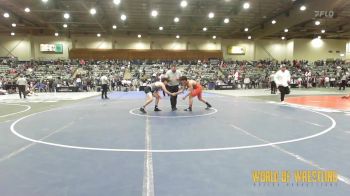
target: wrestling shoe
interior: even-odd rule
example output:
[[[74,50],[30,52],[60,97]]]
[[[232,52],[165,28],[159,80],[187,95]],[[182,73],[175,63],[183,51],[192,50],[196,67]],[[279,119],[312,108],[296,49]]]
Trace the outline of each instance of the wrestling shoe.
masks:
[[[144,114],[146,114],[147,113],[144,108],[141,107],[139,110]]]
[[[160,108],[155,108],[154,111],[156,112],[163,111],[159,109]]]
[[[206,103],[207,107],[204,109],[209,110],[212,106],[208,103]]]
[[[188,111],[192,112],[192,108],[190,107],[186,109],[184,109],[184,111]]]

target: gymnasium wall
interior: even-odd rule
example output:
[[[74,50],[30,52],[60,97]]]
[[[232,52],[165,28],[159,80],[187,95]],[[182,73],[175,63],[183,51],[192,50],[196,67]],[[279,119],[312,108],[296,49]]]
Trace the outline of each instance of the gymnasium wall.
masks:
[[[317,60],[320,59],[329,59],[327,58],[337,59],[341,58],[340,55],[341,53],[345,54],[346,52],[346,40],[339,40],[325,39],[327,40],[319,39],[312,39],[314,40],[306,39],[298,39],[294,40],[294,58],[297,59]]]
[[[17,56],[20,60],[41,59],[56,59],[58,58],[65,59],[69,58],[69,50],[74,48],[79,49],[128,49],[147,50],[151,49],[156,50],[203,50],[207,51],[220,50],[223,52],[224,59],[241,60],[275,59],[280,60],[289,59],[287,60],[298,59],[317,60],[331,58],[341,58],[340,53],[344,53],[346,58],[350,59],[350,40],[340,40],[324,39],[320,41],[323,43],[313,43],[316,42],[309,39],[280,40],[278,39],[261,40],[219,39],[214,40],[209,38],[201,37],[181,37],[181,39],[166,37],[156,37],[158,38],[143,37],[140,39],[129,36],[123,37],[100,37],[74,36],[70,38],[49,36],[23,36],[19,35],[13,36],[8,36],[0,35],[0,56]],[[63,44],[64,50],[63,54],[42,53],[39,48],[40,44],[53,44],[58,43]],[[245,55],[231,55],[227,53],[227,46],[239,46],[245,49]]]

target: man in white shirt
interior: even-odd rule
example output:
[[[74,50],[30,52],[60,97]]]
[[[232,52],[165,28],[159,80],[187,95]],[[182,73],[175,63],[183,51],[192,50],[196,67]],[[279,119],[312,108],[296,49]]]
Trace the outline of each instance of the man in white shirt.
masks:
[[[175,93],[179,91],[179,80],[182,75],[181,72],[176,69],[176,65],[173,65],[171,69],[172,70],[167,71],[165,75],[169,80],[168,85],[167,83],[167,88],[171,93]],[[175,96],[171,96],[170,99],[172,110],[172,111],[176,111],[178,109],[176,108],[177,102],[177,95]]]
[[[276,74],[275,73],[274,80],[281,94],[281,102],[284,102],[284,99],[285,95],[290,93],[289,85],[291,77],[290,72],[286,69],[286,65],[282,63],[281,68]]]
[[[107,77],[108,76],[104,75],[100,78],[100,80],[102,87],[102,93],[101,95],[102,99],[109,99],[107,96],[108,86],[109,82]]]
[[[17,81],[18,88],[20,99],[22,99],[22,93],[24,98],[25,100],[26,98],[26,94],[25,90],[26,88],[27,82],[26,78],[22,75],[21,74]]]

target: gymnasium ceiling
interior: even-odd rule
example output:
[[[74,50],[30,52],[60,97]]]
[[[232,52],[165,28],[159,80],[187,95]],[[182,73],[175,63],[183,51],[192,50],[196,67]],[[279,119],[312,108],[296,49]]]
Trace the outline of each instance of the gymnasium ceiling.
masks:
[[[182,0],[123,0],[117,5],[111,0],[49,0],[45,3],[41,0],[0,0],[0,33],[10,35],[11,31],[18,35],[24,34],[41,35],[53,35],[57,32],[61,35],[69,37],[76,34],[109,36],[110,35],[125,35],[136,36],[140,33],[143,37],[164,35],[168,36],[204,36],[210,38],[214,35],[219,38],[240,38],[247,39],[249,35],[253,38],[279,38],[283,37],[287,39],[298,38],[312,38],[318,36],[325,38],[350,39],[350,0],[187,0],[188,5],[184,7],[179,6]],[[325,17],[315,18],[315,10],[320,11],[334,11],[335,15],[332,19]],[[151,16],[151,10],[157,10],[159,14],[155,17]],[[96,9],[96,15],[89,14],[91,7]],[[250,9],[244,9],[243,5],[248,1],[250,5]],[[70,19],[63,18],[64,13],[69,13]],[[124,21],[120,19],[123,13],[128,18]],[[208,14],[214,12],[214,18],[209,19]],[[302,5],[307,6],[305,11],[299,10]],[[178,23],[173,22],[175,17],[180,18]],[[320,25],[315,25],[316,20],[320,20]],[[25,12],[24,8],[29,8],[31,12]],[[229,23],[224,22],[225,17],[229,19]],[[9,14],[8,18],[4,17],[5,12]],[[272,24],[271,20],[276,20],[276,24]],[[68,24],[67,28],[63,28],[63,24]],[[14,22],[17,27],[11,27]],[[202,31],[205,26],[208,31]],[[327,31],[322,34],[321,29]],[[158,30],[161,25],[163,30]],[[289,32],[283,32],[287,28]],[[243,30],[248,27],[248,31]],[[117,28],[113,29],[114,24]]]

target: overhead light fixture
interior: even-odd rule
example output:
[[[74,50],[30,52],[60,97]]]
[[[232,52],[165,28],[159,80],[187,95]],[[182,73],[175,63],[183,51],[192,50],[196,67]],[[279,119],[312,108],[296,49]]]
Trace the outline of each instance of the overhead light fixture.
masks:
[[[212,12],[211,11],[208,15],[208,16],[210,19],[214,18],[215,14]]]
[[[64,13],[63,17],[66,19],[69,19],[70,18],[70,14],[68,13]]]
[[[9,13],[5,12],[7,13],[5,13],[2,15],[6,18],[9,18],[10,17]]]
[[[180,37],[180,35],[176,35],[176,38],[179,39]]]
[[[204,27],[203,30],[204,32],[207,31],[207,27]]]
[[[161,25],[159,28],[160,32],[161,31],[164,29]]]
[[[121,20],[125,21],[127,18],[128,17],[124,14],[121,15]]]
[[[174,20],[175,23],[178,23],[180,19],[177,17],[175,17]]]
[[[139,35],[136,37],[141,38],[142,37],[141,34],[137,34]]]
[[[317,20],[316,22],[315,20],[315,25],[317,26],[321,24],[321,22]]]
[[[283,40],[285,40],[285,37],[283,36],[280,38]]]
[[[211,37],[214,39],[218,38],[214,35],[214,36]]]
[[[322,29],[321,32],[323,34],[327,31],[324,29]]]
[[[188,3],[186,0],[182,0],[184,1],[181,1],[180,6],[184,8],[185,7],[187,7]]]
[[[287,29],[284,29],[285,34],[286,33],[290,31],[286,28]]]
[[[16,34],[13,32],[11,32],[11,36],[14,36]]]
[[[112,26],[113,29],[117,29],[117,26],[115,25]]]
[[[248,36],[249,41],[251,39],[253,38],[250,36]]]
[[[249,31],[249,28],[245,28],[244,31],[247,32]]]
[[[115,5],[119,5],[121,2],[121,0],[113,0],[113,2]]]
[[[98,32],[97,37],[101,37],[101,34],[99,33]]]
[[[158,15],[158,11],[157,10],[153,10],[151,13],[152,18],[153,17],[157,17]]]
[[[69,26],[67,24],[63,24],[63,27],[66,28]]]
[[[12,27],[16,27],[17,26],[16,23],[12,23]]]
[[[244,10],[245,9],[249,9],[250,7],[250,3],[249,2],[245,2],[243,5]]]
[[[27,13],[29,13],[31,11],[30,8],[27,7],[23,10]]]
[[[300,11],[305,11],[306,10],[306,6],[305,5],[301,5],[303,6],[300,6]]]
[[[47,0],[41,0],[43,3],[47,3],[49,1]]]
[[[224,20],[224,24],[225,22],[226,24],[230,22],[230,19],[229,18],[225,18]]]
[[[59,37],[59,33],[56,32],[54,35],[57,37],[58,35]]]
[[[90,10],[90,14],[93,15],[95,15],[97,11],[96,10],[95,8],[91,8]]]
[[[272,24],[276,24],[278,22],[276,20],[272,20],[271,22]]]
[[[345,55],[346,54],[342,53],[341,52],[340,57],[344,57]]]

